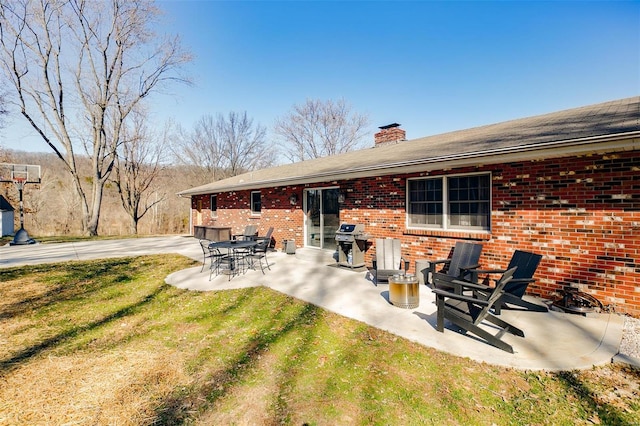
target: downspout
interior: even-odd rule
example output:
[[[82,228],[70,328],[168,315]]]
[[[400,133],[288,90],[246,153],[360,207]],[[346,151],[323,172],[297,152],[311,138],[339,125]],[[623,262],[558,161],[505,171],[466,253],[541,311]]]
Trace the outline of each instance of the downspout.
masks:
[[[188,197],[190,198],[189,211],[189,227],[190,233],[191,235],[195,235],[195,233],[193,227],[193,219],[192,221],[193,216],[192,199],[192,197]]]

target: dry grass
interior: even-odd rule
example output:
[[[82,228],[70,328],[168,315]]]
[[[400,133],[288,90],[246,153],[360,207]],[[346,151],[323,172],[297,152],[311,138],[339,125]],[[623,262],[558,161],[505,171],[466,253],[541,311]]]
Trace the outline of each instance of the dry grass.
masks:
[[[67,425],[236,424],[241,425],[312,424],[317,425],[354,424],[451,425],[484,424],[640,424],[640,373],[611,365],[586,371],[561,373],[523,372],[480,364],[427,348],[263,288],[201,293],[179,290],[163,284],[163,278],[172,271],[189,266],[192,262],[179,256],[153,256],[2,270],[0,313],[0,425]]]
[[[167,352],[139,351],[114,351],[106,353],[45,357],[18,368],[7,378],[0,395],[0,400],[4,402],[0,412],[13,414],[4,419],[13,424],[75,424],[79,423],[108,424],[117,419],[117,424],[139,424],[155,417],[153,406],[148,403],[155,398],[170,395],[177,383],[188,383],[189,379],[181,365],[181,356]]]

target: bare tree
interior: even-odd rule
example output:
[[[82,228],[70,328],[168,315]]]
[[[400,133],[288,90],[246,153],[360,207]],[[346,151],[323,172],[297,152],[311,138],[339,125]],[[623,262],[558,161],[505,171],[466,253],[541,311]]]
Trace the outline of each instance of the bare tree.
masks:
[[[343,99],[336,101],[307,100],[303,105],[294,105],[291,111],[285,116],[276,120],[274,128],[274,133],[281,138],[286,148],[283,153],[292,162],[338,154],[360,148],[367,131],[369,120],[366,115],[355,113],[345,101]]]
[[[253,126],[253,120],[248,118],[246,112],[242,113],[229,112],[227,120],[222,114],[218,115],[216,126],[217,133],[222,142],[223,150],[223,156],[226,161],[225,165],[229,176],[234,176],[248,171],[262,168],[272,164],[274,159],[274,155],[271,149],[267,144],[266,139],[266,129],[260,125]]]
[[[122,204],[130,219],[129,232],[137,235],[139,220],[157,204],[164,200],[165,196],[164,191],[161,195],[156,191],[150,191],[152,184],[163,170],[162,146],[167,143],[167,127],[160,137],[156,137],[146,126],[146,116],[139,114],[134,114],[133,123],[122,131],[124,141],[119,148],[119,154],[116,159],[115,176],[114,183],[119,193]]]
[[[222,145],[216,133],[216,123],[214,117],[210,115],[204,115],[195,123],[191,133],[178,125],[173,142],[173,148],[176,161],[183,169],[185,174],[189,175],[194,186],[205,184],[222,178],[224,173],[224,158],[222,155]]]
[[[260,125],[254,125],[253,120],[247,117],[247,113],[230,112],[227,117],[221,114],[217,115],[215,119],[209,115],[204,116],[198,120],[191,133],[181,132],[176,139],[175,149],[176,157],[183,165],[199,171],[196,184],[202,184],[254,170],[273,164],[276,156],[272,148],[266,141],[266,129]]]
[[[8,113],[7,106],[7,102],[5,99],[6,95],[1,91],[2,87],[0,85],[0,128],[4,127],[4,118]]]
[[[83,234],[97,235],[104,187],[113,169],[118,149],[122,143],[121,132],[132,110],[166,83],[173,81],[187,81],[178,74],[182,66],[190,60],[190,56],[182,51],[178,38],[158,40],[150,28],[155,22],[159,11],[150,2],[143,0],[9,0],[0,3],[0,65],[14,88],[21,113],[63,163],[73,179],[74,188],[81,201]],[[82,149],[92,160],[91,176],[83,176],[77,165],[76,149]]]

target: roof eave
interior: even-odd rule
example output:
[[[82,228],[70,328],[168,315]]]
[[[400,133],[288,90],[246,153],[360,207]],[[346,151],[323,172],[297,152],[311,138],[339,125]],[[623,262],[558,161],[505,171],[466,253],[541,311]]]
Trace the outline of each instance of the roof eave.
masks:
[[[342,170],[337,170],[302,176],[295,176],[283,178],[239,183],[215,189],[206,188],[183,191],[177,194],[183,197],[242,190],[293,185],[301,185],[322,182],[423,171],[430,171],[470,166],[535,160],[576,155],[584,155],[601,152],[640,150],[640,130],[617,134],[556,141],[539,144],[522,145],[488,150],[424,158],[414,160],[372,165]]]

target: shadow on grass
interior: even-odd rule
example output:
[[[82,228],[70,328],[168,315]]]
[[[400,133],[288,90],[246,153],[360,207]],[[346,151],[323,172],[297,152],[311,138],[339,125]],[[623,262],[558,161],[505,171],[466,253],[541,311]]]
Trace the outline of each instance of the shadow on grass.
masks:
[[[297,377],[295,373],[297,371],[308,362],[308,358],[310,354],[309,348],[316,335],[317,321],[318,313],[320,312],[319,308],[315,307],[315,309],[305,315],[307,327],[305,332],[302,338],[298,339],[296,345],[291,347],[287,354],[286,358],[287,364],[282,367],[280,376],[277,385],[279,392],[277,396],[273,399],[275,406],[274,418],[271,424],[290,424],[291,409],[286,402],[288,399],[286,390],[291,388],[295,382]],[[313,328],[308,326],[313,324]],[[307,305],[307,307],[314,305]]]
[[[583,382],[573,373],[569,371],[564,371],[556,374],[557,379],[566,386],[568,391],[573,392],[583,404],[585,409],[592,413],[597,413],[598,419],[592,420],[598,424],[603,424],[611,426],[625,426],[631,424],[620,409],[608,403],[602,401],[602,398],[597,398],[597,395]],[[630,372],[635,375],[637,379],[640,379],[640,371]]]
[[[124,307],[96,321],[86,324],[78,325],[56,335],[44,340],[37,344],[26,348],[15,354],[10,358],[0,361],[0,374],[3,374],[16,368],[21,364],[26,362],[40,353],[59,345],[79,336],[82,333],[97,329],[114,321],[133,314],[142,307],[153,301],[159,295],[169,289],[165,286],[160,286],[151,293],[146,295],[137,302]]]
[[[62,273],[54,272],[57,283],[51,286],[43,293],[35,296],[25,297],[14,303],[5,305],[0,313],[0,320],[18,316],[42,309],[52,304],[87,296],[99,290],[103,290],[126,281],[129,276],[119,272],[113,272],[130,269],[133,259],[104,260],[98,270],[95,265],[73,262],[62,264],[63,268],[58,268],[57,271],[63,271]],[[3,271],[3,281],[17,280],[25,276],[51,271],[50,267],[43,268],[37,267],[22,267],[7,271]],[[46,277],[42,280],[50,281],[52,277]],[[76,283],[82,283],[82,285],[70,285],[71,282]],[[111,280],[105,280],[112,274]],[[95,279],[99,275],[101,279]]]
[[[173,396],[165,400],[158,410],[153,424],[181,424],[188,421],[195,413],[200,413],[213,404],[227,393],[231,387],[241,381],[255,365],[263,354],[268,350],[269,346],[277,342],[299,327],[316,323],[317,312],[321,309],[311,304],[305,304],[302,310],[296,315],[274,331],[270,326],[278,321],[277,315],[273,317],[271,323],[262,329],[270,331],[261,333],[248,342],[243,349],[239,350],[235,359],[229,362],[227,368],[218,371],[194,386],[178,392]],[[225,311],[238,307],[240,303],[235,303],[233,307],[225,308]],[[280,414],[286,417],[286,410],[281,407]]]

